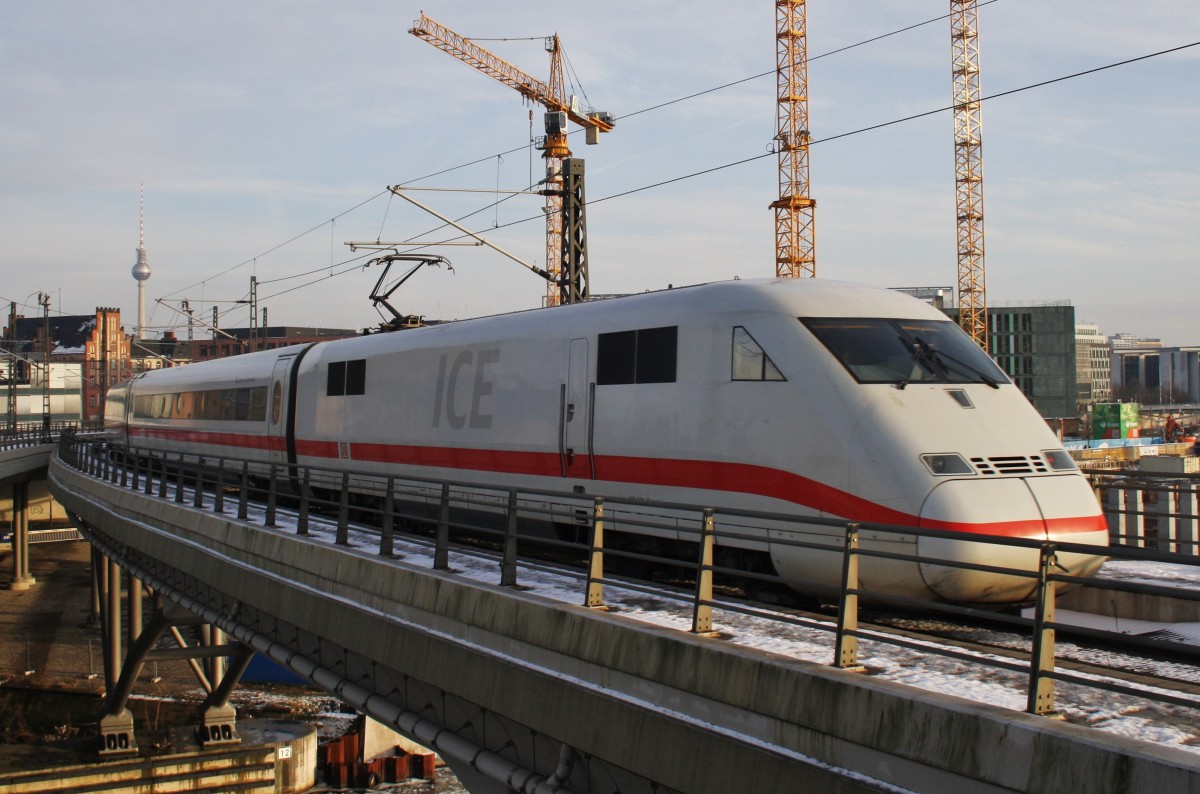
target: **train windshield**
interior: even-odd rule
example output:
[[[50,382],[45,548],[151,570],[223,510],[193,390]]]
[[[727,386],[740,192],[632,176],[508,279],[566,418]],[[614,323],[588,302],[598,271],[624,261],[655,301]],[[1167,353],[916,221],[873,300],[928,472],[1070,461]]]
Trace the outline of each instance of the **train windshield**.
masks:
[[[1009,382],[1007,377],[986,353],[952,322],[929,320],[854,318],[802,318],[800,319],[860,383],[892,383],[903,387],[910,383],[982,383],[994,387]]]

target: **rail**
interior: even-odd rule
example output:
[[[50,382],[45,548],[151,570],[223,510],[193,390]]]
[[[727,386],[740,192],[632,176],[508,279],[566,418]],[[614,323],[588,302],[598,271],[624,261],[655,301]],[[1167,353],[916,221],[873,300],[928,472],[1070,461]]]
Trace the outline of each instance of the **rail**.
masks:
[[[1200,474],[1151,475],[1136,473],[1093,473],[1089,476],[1108,522],[1111,543],[1118,546],[1156,550],[1190,556],[1200,555],[1200,537],[1198,531],[1200,500]]]
[[[287,523],[299,535],[308,535],[315,513],[332,524],[335,544],[348,546],[350,530],[368,522],[379,532],[378,554],[393,557],[397,527],[419,528],[434,539],[433,568],[447,570],[453,530],[492,538],[500,549],[499,585],[518,586],[518,545],[531,543],[584,557],[586,572],[579,575],[582,605],[603,608],[605,585],[662,595],[664,590],[606,576],[606,565],[622,561],[672,565],[689,572],[690,588],[675,591],[675,597],[691,606],[693,634],[711,634],[718,624],[713,611],[733,612],[834,633],[833,667],[859,671],[858,643],[865,639],[1021,673],[1027,678],[1027,712],[1042,715],[1054,714],[1056,681],[1189,708],[1200,708],[1200,699],[1126,685],[1120,682],[1056,668],[1056,631],[1064,629],[1152,652],[1198,657],[1194,646],[1165,639],[1144,638],[1059,624],[1055,618],[1057,584],[1075,584],[1200,601],[1200,590],[1082,578],[1066,574],[1057,561],[1060,554],[1096,554],[1096,546],[972,534],[968,542],[1028,549],[1038,562],[1032,570],[972,563],[883,550],[879,539],[899,536],[962,540],[960,533],[786,514],[735,510],[553,491],[504,488],[478,483],[356,473],[310,466],[270,465],[242,458],[203,456],[112,446],[99,438],[64,432],[58,456],[68,466],[121,487],[224,514],[227,501],[240,519],[278,528],[281,506],[291,514]],[[756,580],[783,585],[778,575],[729,568],[715,562],[718,544],[764,544],[762,527],[806,529],[817,541],[790,540],[773,530],[771,544],[841,555],[841,583],[825,593],[839,605],[836,627],[817,619],[772,611],[713,596],[717,580]],[[864,588],[858,576],[861,558],[875,558],[987,572],[1029,580],[1033,596],[1033,618],[947,603],[920,601]],[[990,657],[864,630],[859,625],[859,600],[961,617],[985,616],[1031,636],[1028,662]],[[615,525],[670,536],[695,545],[692,559],[668,559],[606,545],[606,534]],[[1112,558],[1200,566],[1200,557],[1118,546],[1105,552]],[[522,517],[578,529],[583,539],[535,537],[521,531]]]

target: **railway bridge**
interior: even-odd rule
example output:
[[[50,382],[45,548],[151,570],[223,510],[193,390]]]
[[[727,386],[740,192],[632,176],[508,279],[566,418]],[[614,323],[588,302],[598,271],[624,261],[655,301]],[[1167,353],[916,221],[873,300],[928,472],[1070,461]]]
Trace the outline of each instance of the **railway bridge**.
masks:
[[[974,791],[978,792],[1200,790],[1200,773],[1190,754],[1021,713],[867,678],[841,670],[730,644],[709,632],[667,629],[522,590],[501,563],[494,583],[463,577],[450,565],[432,568],[394,553],[388,524],[381,545],[356,543],[342,532],[333,544],[307,531],[307,515],[277,512],[272,488],[265,509],[247,507],[244,474],[239,488],[195,488],[179,473],[147,471],[79,444],[51,458],[50,487],[95,549],[110,561],[106,661],[120,666],[120,573],[142,581],[164,604],[140,636],[157,636],[180,607],[232,639],[210,652],[231,659],[232,681],[252,650],[272,658],[365,713],[439,753],[472,792]],[[120,677],[109,671],[110,702],[102,729],[110,753],[135,749],[134,727],[111,698],[127,690],[149,640],[134,641]],[[219,703],[204,717],[215,741],[237,739],[233,714]]]
[[[64,430],[72,430],[75,426],[68,424],[57,424],[47,427],[38,424],[18,426],[12,431],[0,435],[0,487],[11,488],[12,524],[13,575],[7,586],[11,590],[26,590],[36,582],[29,569],[28,545],[29,541],[29,487],[32,482],[45,479],[50,458]]]

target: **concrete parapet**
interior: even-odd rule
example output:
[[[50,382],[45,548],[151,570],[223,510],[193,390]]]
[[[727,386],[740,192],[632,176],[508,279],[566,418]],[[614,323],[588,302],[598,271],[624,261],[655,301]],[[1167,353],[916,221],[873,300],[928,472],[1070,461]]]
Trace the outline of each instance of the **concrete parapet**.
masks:
[[[1189,623],[1200,622],[1200,601],[1143,593],[1137,593],[1080,585],[1058,596],[1058,606],[1063,609],[1122,620],[1136,620],[1160,623]]]
[[[377,556],[372,550],[339,547],[111,487],[54,463],[50,472],[59,501],[116,540],[206,582],[219,584],[224,594],[411,677],[532,728],[588,755],[605,759],[677,791],[698,792],[810,790],[871,792],[894,785],[914,791],[1067,792],[1200,791],[1200,761],[1192,753],[900,685],[558,602]]]

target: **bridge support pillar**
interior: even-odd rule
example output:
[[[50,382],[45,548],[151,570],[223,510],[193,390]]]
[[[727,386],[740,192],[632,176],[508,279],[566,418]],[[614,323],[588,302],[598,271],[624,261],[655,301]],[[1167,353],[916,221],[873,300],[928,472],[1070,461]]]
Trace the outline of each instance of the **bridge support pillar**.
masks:
[[[236,711],[234,707],[227,704],[210,706],[204,709],[197,731],[199,740],[202,747],[209,747],[241,743],[241,739],[236,728]]]
[[[119,712],[102,715],[99,721],[100,745],[99,754],[103,757],[128,755],[138,753],[134,732],[134,722],[131,712],[126,708],[122,708]]]
[[[12,483],[13,541],[13,577],[8,586],[11,591],[24,591],[37,582],[29,571],[28,491],[29,487],[28,481],[19,481]]]
[[[142,624],[142,582],[130,574],[127,581],[129,624],[127,632],[122,631],[121,569],[116,562],[95,553],[94,562],[96,599],[103,631],[106,690],[105,703],[99,719],[101,757],[110,757],[138,753],[133,717],[126,703],[146,662],[171,659],[189,661],[201,685],[209,694],[202,706],[196,733],[202,747],[237,744],[242,741],[236,726],[237,714],[229,699],[253,657],[252,649],[240,643],[226,643],[224,633],[187,611],[156,599],[157,604],[149,620]],[[169,630],[180,646],[175,649],[155,649],[160,637]],[[178,629],[184,626],[196,627],[200,642],[190,647]],[[122,661],[121,646],[123,637],[128,640],[128,650]]]

